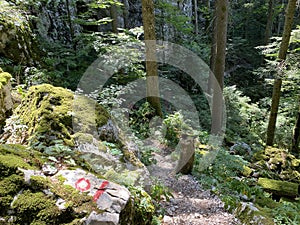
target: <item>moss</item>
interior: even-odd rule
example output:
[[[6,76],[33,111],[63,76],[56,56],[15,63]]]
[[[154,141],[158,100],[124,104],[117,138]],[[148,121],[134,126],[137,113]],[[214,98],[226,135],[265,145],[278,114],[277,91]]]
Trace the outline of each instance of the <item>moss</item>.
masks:
[[[270,210],[262,208],[256,205],[252,205],[244,203],[240,203],[235,212],[237,216],[243,224],[247,225],[254,224],[273,225],[275,224],[270,213]]]
[[[12,77],[9,73],[5,72],[1,71],[3,72],[0,72],[0,89],[2,89],[2,87],[8,83]]]
[[[13,203],[12,207],[15,211],[18,216],[16,222],[22,222],[23,224],[28,223],[30,223],[36,219],[39,220],[47,222],[49,224],[53,224],[54,220],[58,217],[59,213],[59,210],[55,203],[56,203],[54,199],[52,197],[48,196],[41,192],[38,192],[34,193],[28,190],[25,190]],[[44,215],[46,214],[47,216]]]
[[[18,171],[18,166],[19,168],[30,169],[37,169],[42,163],[40,156],[41,157],[39,153],[35,151],[27,149],[23,146],[19,145],[0,145],[0,177],[3,176],[8,176],[15,173],[20,173],[20,171]]]
[[[97,205],[96,204],[93,200],[91,196],[87,195],[87,193],[82,193],[80,192],[76,189],[69,185],[65,185],[63,184],[64,180],[61,176],[58,180],[51,180],[48,178],[43,177],[39,176],[31,176],[30,180],[32,188],[41,190],[42,189],[48,189],[57,196],[65,200],[68,207],[72,207],[76,209],[75,212],[79,213],[83,211],[95,211],[102,212],[97,209]]]
[[[47,84],[43,84],[31,87],[19,107],[15,110],[15,114],[19,117],[23,124],[28,127],[28,133],[31,145],[42,142],[47,145],[52,145],[54,141],[58,139],[63,140],[66,145],[70,146],[74,146],[74,139],[72,138],[73,128],[73,121],[75,125],[80,124],[80,129],[83,129],[83,132],[88,132],[98,127],[103,125],[107,122],[109,115],[105,109],[98,104],[96,104],[94,111],[92,107],[95,102],[92,104],[90,99],[82,97],[77,98],[74,102],[74,96],[72,92],[63,88],[54,86]],[[95,111],[94,117],[90,116],[90,112],[94,112]],[[76,114],[73,119],[74,113]]]

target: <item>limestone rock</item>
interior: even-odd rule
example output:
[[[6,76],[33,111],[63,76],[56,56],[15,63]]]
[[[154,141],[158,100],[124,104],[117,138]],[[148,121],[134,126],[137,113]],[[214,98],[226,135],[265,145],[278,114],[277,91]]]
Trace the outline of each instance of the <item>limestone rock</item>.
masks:
[[[75,170],[64,168],[54,175],[45,176],[41,170],[41,162],[42,160],[41,153],[32,149],[29,150],[23,146],[19,145],[0,145],[0,224],[48,224],[57,225],[61,224],[70,225],[74,224],[83,225],[97,224],[98,225],[116,225],[120,224],[133,225],[137,224],[144,225],[150,223],[142,220],[146,215],[151,217],[152,210],[150,215],[148,209],[144,212],[140,209],[135,207],[141,203],[134,204],[135,201],[142,201],[143,197],[147,199],[147,204],[151,204],[151,198],[142,190],[141,195],[135,198],[135,194],[131,194],[128,189],[109,180],[97,176],[81,168]]]

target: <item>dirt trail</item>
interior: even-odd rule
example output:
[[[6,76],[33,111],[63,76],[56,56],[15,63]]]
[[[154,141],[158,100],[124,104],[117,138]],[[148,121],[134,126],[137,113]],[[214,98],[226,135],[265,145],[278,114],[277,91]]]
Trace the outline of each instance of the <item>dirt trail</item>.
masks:
[[[173,171],[177,163],[172,160],[170,155],[165,156],[161,153],[159,154],[155,154],[154,158],[158,161],[156,164],[149,167],[148,168],[152,176],[156,177],[159,180],[166,186],[170,188],[174,197],[169,200],[171,201],[162,201],[161,204],[166,211],[163,221],[163,225],[239,225],[241,224],[237,218],[225,210],[223,202],[216,196],[211,194],[209,190],[204,190],[196,179],[191,175],[186,175],[176,176]]]

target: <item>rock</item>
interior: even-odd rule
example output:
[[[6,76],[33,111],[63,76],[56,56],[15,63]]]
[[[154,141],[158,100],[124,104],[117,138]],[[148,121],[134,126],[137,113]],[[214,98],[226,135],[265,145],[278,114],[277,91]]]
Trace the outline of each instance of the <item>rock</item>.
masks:
[[[120,224],[132,225],[139,224],[144,225],[149,224],[149,220],[141,220],[147,217],[150,220],[154,209],[150,197],[143,191],[130,193],[128,189],[122,186],[103,178],[100,178],[93,174],[81,168],[75,170],[65,169],[61,169],[54,175],[45,176],[41,170],[42,164],[39,162],[42,160],[40,152],[17,145],[0,145],[0,217],[2,225],[10,223],[17,224],[51,224],[55,225],[62,224],[68,225],[77,224],[85,225],[96,224],[102,225],[109,224],[115,225]],[[136,207],[146,198],[147,207],[150,206],[151,211],[147,208],[143,209]]]
[[[20,123],[27,127],[27,129],[23,131],[27,134],[18,134],[26,136],[28,138],[23,138],[16,142],[11,130],[7,129],[5,136],[6,138],[6,143],[30,144],[32,146],[36,146],[41,143],[45,146],[50,146],[55,144],[58,139],[63,141],[64,144],[70,146],[74,146],[74,141],[71,135],[74,131],[74,124],[81,129],[80,130],[87,133],[100,127],[107,123],[109,115],[105,109],[90,99],[84,97],[80,97],[74,101],[74,94],[70,91],[61,87],[57,87],[47,84],[41,84],[43,85],[32,86],[21,103],[14,112],[15,119],[9,122],[12,124]],[[95,113],[93,117],[85,114],[92,106],[96,113]]]
[[[3,72],[1,68],[0,69],[0,134],[3,127],[4,127],[5,121],[8,117],[12,114],[13,104],[11,93],[11,84],[10,82],[11,76],[9,73]]]
[[[29,19],[27,15],[24,11],[13,5],[4,0],[0,2],[0,54],[14,62],[17,65],[23,64],[28,65],[36,65],[39,58],[38,55],[38,50],[30,24]]]
[[[241,222],[246,225],[250,224],[261,225],[275,225],[273,218],[269,217],[271,216],[261,208],[260,208],[252,203],[240,202],[234,213],[237,215]]]

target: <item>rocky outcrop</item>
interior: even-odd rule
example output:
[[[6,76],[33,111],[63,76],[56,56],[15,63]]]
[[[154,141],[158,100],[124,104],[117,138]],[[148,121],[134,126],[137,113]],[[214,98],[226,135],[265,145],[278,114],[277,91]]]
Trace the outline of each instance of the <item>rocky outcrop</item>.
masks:
[[[0,56],[3,56],[12,61],[19,66],[20,64],[27,65],[36,65],[38,60],[37,49],[35,42],[34,36],[32,32],[28,17],[25,12],[19,9],[11,3],[9,3],[6,1],[1,1],[0,4]]]
[[[11,95],[11,86],[10,82],[11,76],[9,73],[3,72],[1,68],[0,69],[0,134],[1,132],[1,131],[4,126],[6,118],[11,115],[13,107],[13,103]]]
[[[87,171],[79,167],[75,169],[68,169],[65,164],[56,174],[49,175],[42,169],[44,165],[51,162],[45,162],[45,155],[39,152],[20,145],[0,145],[0,224],[50,224],[54,225],[59,224],[63,224],[67,225],[76,224],[89,225],[87,224],[110,225],[115,225],[122,224],[126,225],[145,224],[149,224],[154,208],[151,202],[151,198],[144,192],[143,196],[139,196],[136,192],[130,193],[128,189],[113,182],[103,177]],[[148,204],[152,211],[145,207],[145,211],[136,206],[146,199]],[[148,214],[148,220],[144,220]],[[80,164],[84,165],[83,160]]]
[[[120,137],[107,111],[94,101],[84,96],[77,96],[74,102],[74,95],[71,91],[58,87],[44,84],[31,87],[19,106],[14,111],[13,115],[6,123],[5,131],[1,136],[2,141],[13,145],[0,145],[0,174],[3,187],[8,185],[14,189],[10,191],[0,189],[0,213],[0,221],[11,222],[15,224],[47,224],[113,224],[150,224],[154,208],[151,198],[145,191],[128,191],[124,186],[131,187],[138,185],[145,185],[148,179],[149,173],[135,155],[130,141]],[[145,210],[135,203],[144,199],[148,200]],[[143,217],[145,221],[140,222]]]

